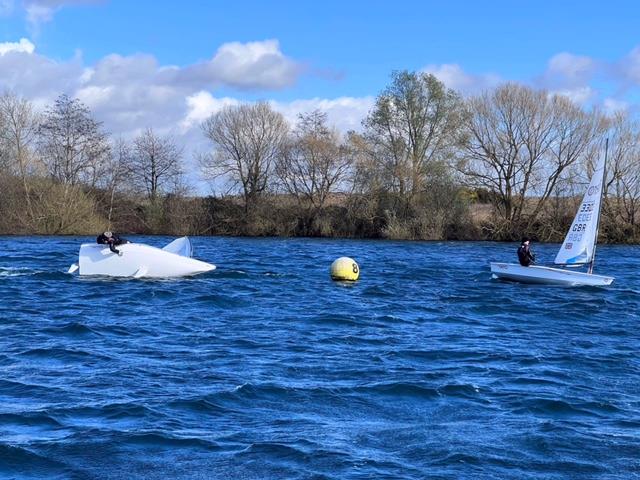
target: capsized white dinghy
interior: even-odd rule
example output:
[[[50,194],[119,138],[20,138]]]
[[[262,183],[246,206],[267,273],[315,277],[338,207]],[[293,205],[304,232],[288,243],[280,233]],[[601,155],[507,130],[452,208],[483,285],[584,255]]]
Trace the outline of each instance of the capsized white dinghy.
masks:
[[[190,240],[186,237],[180,237],[161,249],[140,243],[130,243],[117,246],[122,255],[111,252],[108,245],[104,245],[89,243],[81,245],[79,253],[79,262],[69,267],[69,274],[79,270],[79,274],[83,276],[97,275],[101,276],[141,278],[166,278],[188,276],[215,270],[215,265],[191,258],[193,251]]]
[[[525,267],[518,264],[502,263],[491,263],[491,270],[493,278],[508,280],[526,283],[549,284],[573,286],[604,286],[609,285],[614,281],[614,277],[592,274],[594,265],[605,172],[608,145],[608,141],[604,158],[599,162],[571,226],[559,251],[554,261],[554,265],[569,267],[588,266],[588,273],[562,268],[557,268],[533,265]]]

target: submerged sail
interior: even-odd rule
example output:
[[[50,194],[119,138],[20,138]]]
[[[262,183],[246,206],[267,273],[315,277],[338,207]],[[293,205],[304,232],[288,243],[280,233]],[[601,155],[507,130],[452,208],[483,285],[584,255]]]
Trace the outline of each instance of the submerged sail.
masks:
[[[594,256],[601,202],[601,192],[605,167],[605,158],[602,158],[598,163],[574,220],[555,259],[554,264],[582,264],[591,262]]]
[[[193,250],[191,242],[188,237],[182,237],[173,241],[165,246],[162,250],[177,254],[181,256],[188,257],[193,257]]]

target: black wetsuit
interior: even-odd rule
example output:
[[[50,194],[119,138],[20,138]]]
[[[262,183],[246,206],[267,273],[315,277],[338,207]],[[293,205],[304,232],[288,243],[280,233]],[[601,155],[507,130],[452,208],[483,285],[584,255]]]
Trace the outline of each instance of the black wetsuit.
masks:
[[[107,237],[103,234],[100,234],[97,238],[97,243],[102,244],[109,245],[110,250],[114,253],[119,254],[120,252],[115,246],[124,244],[129,243],[129,241],[116,235],[112,235],[111,237]]]
[[[528,266],[535,262],[535,255],[531,251],[529,245],[521,244],[517,251],[519,263],[523,266]]]

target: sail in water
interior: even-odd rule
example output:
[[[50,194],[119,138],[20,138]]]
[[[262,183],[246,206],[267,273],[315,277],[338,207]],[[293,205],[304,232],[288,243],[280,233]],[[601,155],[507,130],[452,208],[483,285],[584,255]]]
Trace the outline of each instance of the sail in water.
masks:
[[[597,165],[581,204],[554,262],[555,264],[570,265],[578,265],[591,263],[594,257],[598,231],[598,221],[600,213],[606,159],[606,155],[600,160]]]
[[[171,242],[161,249],[178,255],[191,258],[193,255],[193,248],[191,242],[189,238],[185,236],[177,239]]]

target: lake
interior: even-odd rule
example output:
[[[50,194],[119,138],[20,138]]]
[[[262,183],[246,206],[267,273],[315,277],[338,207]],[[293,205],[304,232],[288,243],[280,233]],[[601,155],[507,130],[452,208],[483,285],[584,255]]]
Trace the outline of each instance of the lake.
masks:
[[[640,477],[640,246],[599,246],[595,272],[617,277],[611,288],[575,288],[522,285],[490,280],[488,261],[516,261],[516,243],[406,242],[307,239],[192,238],[197,258],[216,264],[218,270],[192,278],[159,281],[83,278],[65,273],[87,237],[0,237],[0,478],[234,478],[367,479],[371,478],[504,479],[626,479]],[[346,254],[361,264],[361,279],[354,284],[334,283],[328,273],[332,260]],[[559,245],[532,245],[539,258],[551,263]],[[167,237],[130,237],[160,247],[172,239]]]

